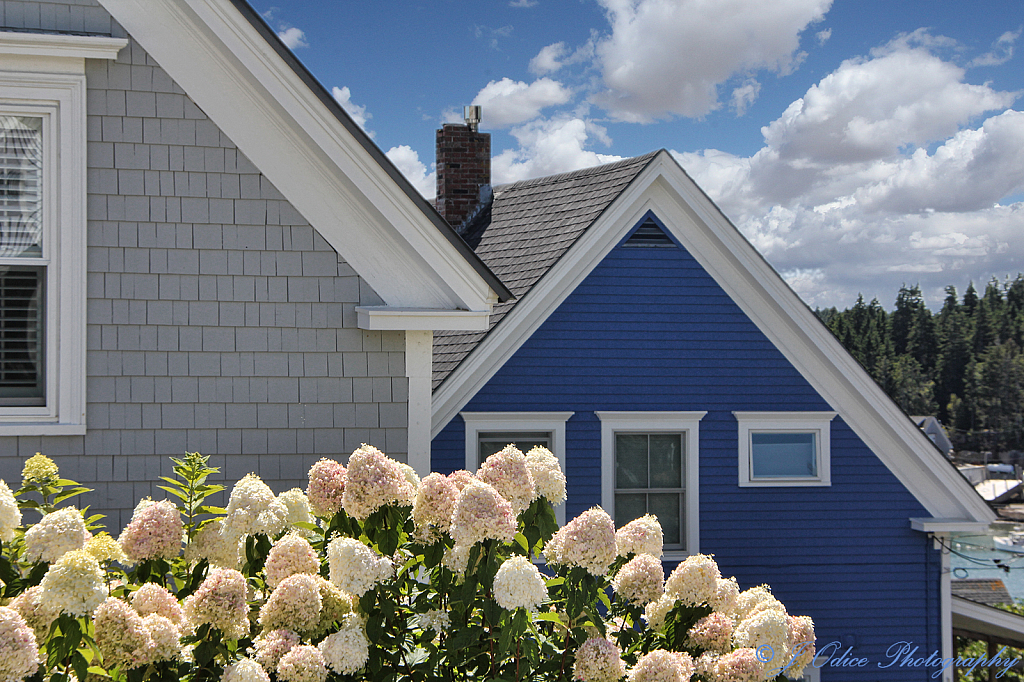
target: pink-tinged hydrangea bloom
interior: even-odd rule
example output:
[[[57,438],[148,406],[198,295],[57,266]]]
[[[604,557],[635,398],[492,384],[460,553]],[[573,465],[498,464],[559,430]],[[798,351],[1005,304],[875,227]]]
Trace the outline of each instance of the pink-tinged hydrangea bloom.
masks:
[[[326,518],[331,518],[343,508],[343,499],[346,483],[346,470],[344,466],[336,461],[324,458],[314,464],[309,471],[308,476],[309,481],[306,493],[312,510],[317,517]]]
[[[561,528],[552,538],[544,550],[545,557],[551,562],[562,565],[583,567],[594,576],[604,576],[615,559],[616,552],[614,524],[608,514],[598,506],[586,511]]]
[[[324,658],[320,650],[313,646],[307,645],[299,645],[294,647],[281,657],[277,667],[277,677],[283,682],[325,682],[328,672]]]
[[[284,529],[287,519],[288,510],[284,503],[277,498],[269,487],[257,475],[250,473],[237,482],[232,490],[226,510],[226,516],[224,522],[225,533],[231,536],[246,536],[262,534],[272,537]]]
[[[37,523],[27,530],[24,537],[25,546],[24,559],[31,562],[39,562],[54,563],[66,552],[83,548],[91,535],[86,528],[81,512],[73,507],[65,507],[47,514]]]
[[[791,680],[801,677],[804,668],[812,662],[815,654],[815,636],[813,620],[808,616],[789,616],[787,620],[789,649],[792,663],[785,673]]]
[[[566,480],[559,461],[550,450],[542,446],[534,446],[526,455],[526,464],[533,478],[537,495],[546,499],[552,504],[556,506],[566,501]]]
[[[780,611],[785,613],[785,606],[771,594],[770,587],[766,585],[762,585],[743,591],[737,596],[734,611],[731,615],[738,621],[746,618],[757,611],[767,609]]]
[[[695,675],[701,676],[705,679],[711,681],[717,681],[715,669],[721,656],[720,652],[706,651],[694,660],[695,668]]]
[[[688,646],[724,653],[731,649],[731,639],[733,631],[733,624],[731,618],[721,612],[714,612],[696,622],[688,632]]]
[[[336,673],[346,675],[354,674],[364,666],[368,659],[369,644],[360,622],[356,617],[352,616],[346,619],[343,627],[320,642],[319,647],[327,665]]]
[[[322,603],[319,625],[311,635],[314,640],[332,630],[337,622],[341,621],[353,611],[352,598],[332,583],[319,576],[315,576]]]
[[[526,462],[526,456],[514,445],[510,444],[498,452],[491,455],[484,461],[477,473],[477,478],[494,487],[512,506],[514,517],[526,509],[537,496],[535,483]]]
[[[314,535],[312,530],[304,528],[299,528],[296,524],[313,524],[314,522],[309,501],[305,493],[300,488],[293,488],[280,494],[277,499],[286,507],[286,521],[287,527],[292,528],[294,532],[307,537]]]
[[[585,682],[618,682],[626,673],[625,664],[621,657],[621,650],[617,645],[601,637],[591,637],[576,651],[573,672],[573,678]]]
[[[0,607],[0,682],[18,682],[34,674],[38,668],[40,662],[36,640],[32,629],[17,611],[6,607]]]
[[[650,628],[660,631],[664,627],[666,618],[669,612],[676,605],[677,600],[669,595],[665,594],[657,600],[646,605],[645,610],[644,618]]]
[[[204,525],[193,537],[191,541],[185,548],[185,559],[191,563],[195,563],[203,559],[207,560],[211,566],[238,569],[242,563],[241,559],[244,553],[243,536],[235,535],[231,530],[226,528],[222,519],[214,519]]]
[[[55,564],[50,566],[41,583],[41,600],[47,603],[57,610],[77,616],[88,616],[106,599],[108,593],[104,575],[97,560],[83,549],[66,552]]]
[[[449,531],[459,490],[447,477],[438,473],[431,473],[421,481],[413,507],[412,516],[415,526],[417,539],[429,543],[435,542],[444,533]]]
[[[473,474],[465,470],[457,470],[447,476],[448,479],[456,488],[460,492],[468,485],[475,480],[476,480]]]
[[[757,658],[756,651],[751,648],[739,648],[720,657],[715,665],[715,674],[717,679],[732,682],[763,682],[766,673],[764,664]]]
[[[307,574],[316,574],[320,569],[319,559],[315,551],[306,538],[294,533],[289,533],[276,542],[272,546],[265,565],[268,586],[273,589],[283,580],[292,575],[300,573]]]
[[[694,606],[706,603],[714,599],[717,594],[718,584],[717,582],[721,575],[717,564],[711,556],[701,554],[688,557],[675,568],[667,580],[665,586],[665,593],[689,606]]]
[[[10,602],[9,607],[18,612],[33,630],[37,641],[44,641],[48,635],[51,624],[60,613],[49,603],[42,600],[42,588],[39,584],[27,589]]]
[[[143,499],[136,508],[131,521],[122,532],[119,538],[119,542],[129,561],[134,564],[147,559],[172,559],[178,556],[181,550],[182,536],[183,529],[180,512],[172,502],[165,500],[154,502],[149,499]]]
[[[660,558],[663,552],[663,530],[656,516],[648,514],[631,521],[615,532],[615,539],[618,556],[626,557],[631,553],[639,555],[646,554]]]
[[[359,541],[352,538],[336,538],[329,543],[327,553],[329,564],[330,581],[343,591],[360,597],[376,584],[393,576],[393,566],[391,560],[378,554],[371,548]]]
[[[492,593],[495,601],[503,608],[511,611],[521,607],[535,612],[540,604],[548,598],[547,586],[537,567],[527,557],[516,555],[504,561],[495,574]]]
[[[245,658],[225,667],[221,682],[270,682],[270,678],[266,671],[254,660]]]
[[[143,624],[150,640],[146,650],[147,662],[167,661],[179,659],[181,655],[180,638],[180,631],[177,625],[167,618],[161,615],[152,613],[143,617]]]
[[[300,637],[295,633],[288,630],[274,630],[269,632],[265,631],[254,641],[254,656],[258,663],[268,672],[276,671],[279,662],[282,656],[300,643]]]
[[[635,605],[644,606],[659,599],[664,591],[664,570],[660,560],[649,554],[643,553],[637,555],[623,566],[612,580],[612,584],[616,593]]]
[[[310,633],[319,626],[322,601],[315,576],[303,573],[297,573],[282,580],[260,610],[259,623],[264,630],[286,629],[301,633]]]
[[[21,525],[22,515],[12,491],[2,479],[0,479],[0,541],[9,542],[15,538],[15,530]]]
[[[248,608],[246,601],[246,582],[241,573],[233,569],[213,568],[195,593],[186,598],[183,607],[187,624],[194,630],[205,624],[219,630],[229,639],[238,639],[249,633]]]
[[[124,564],[128,562],[128,559],[119,543],[107,533],[102,533],[91,538],[86,542],[85,550],[97,559],[101,564],[112,561]]]
[[[482,481],[475,480],[460,491],[453,514],[450,534],[457,545],[471,546],[486,539],[495,539],[505,542],[510,542],[516,533],[516,521],[510,503],[502,497],[494,487]]]
[[[388,505],[412,505],[416,495],[416,489],[407,479],[404,471],[398,462],[389,458],[374,447],[365,444],[352,453],[349,462],[343,498],[343,505],[347,514],[361,521],[367,519],[374,511]]]
[[[730,614],[734,611],[739,593],[739,588],[735,577],[726,578],[719,578],[716,582],[717,587],[715,596],[708,601],[708,605],[715,610],[726,614]]]
[[[149,663],[147,650],[151,644],[151,638],[147,633],[141,616],[126,603],[114,597],[109,597],[96,609],[94,621],[96,643],[102,655],[104,667],[110,670],[116,667],[130,669]]]
[[[695,669],[694,663],[689,654],[659,650],[650,652],[639,659],[634,667],[628,672],[628,682],[687,682],[693,674]]]
[[[160,615],[168,619],[176,625],[182,625],[184,618],[184,614],[175,596],[164,587],[154,583],[146,583],[130,595],[131,605],[143,617],[152,614]]]

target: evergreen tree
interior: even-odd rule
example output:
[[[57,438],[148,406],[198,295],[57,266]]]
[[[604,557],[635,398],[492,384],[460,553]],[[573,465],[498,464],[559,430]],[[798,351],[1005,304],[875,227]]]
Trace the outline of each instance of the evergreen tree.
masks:
[[[975,363],[970,381],[970,397],[975,406],[980,426],[995,431],[999,442],[1008,448],[1020,443],[1024,416],[1024,357],[1016,343],[1011,340],[988,348]]]

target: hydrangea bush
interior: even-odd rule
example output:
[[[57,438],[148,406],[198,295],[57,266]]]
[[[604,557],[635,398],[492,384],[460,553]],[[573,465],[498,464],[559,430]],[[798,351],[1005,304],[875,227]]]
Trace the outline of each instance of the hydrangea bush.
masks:
[[[27,460],[19,491],[0,481],[0,682],[26,680],[75,681],[310,682],[369,679],[377,682],[575,680],[583,682],[759,682],[797,678],[814,655],[811,618],[791,616],[765,585],[741,591],[734,578],[724,579],[711,556],[697,555],[682,561],[666,579],[662,563],[662,530],[655,516],[645,516],[618,529],[600,507],[589,510],[558,529],[552,507],[565,501],[565,478],[554,455],[540,447],[525,455],[511,445],[487,459],[478,473],[431,474],[421,481],[411,468],[366,445],[353,452],[346,465],[325,458],[311,467],[307,491],[295,489],[276,495],[254,474],[234,485],[226,509],[207,505],[207,498],[224,487],[207,482],[217,471],[198,452],[173,460],[175,477],[162,477],[169,500],[142,500],[116,540],[70,501],[88,490],[60,476],[53,462],[40,454]],[[38,512],[43,517],[30,525],[25,517]]]

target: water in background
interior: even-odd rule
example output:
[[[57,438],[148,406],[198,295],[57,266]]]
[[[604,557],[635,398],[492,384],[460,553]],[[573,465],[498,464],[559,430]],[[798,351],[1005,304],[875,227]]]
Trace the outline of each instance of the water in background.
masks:
[[[962,535],[953,537],[950,565],[953,572],[952,579],[1001,579],[1012,597],[1016,600],[1024,600],[1024,555],[994,549],[991,535]],[[1003,570],[1000,566],[1009,567],[1009,571]],[[997,534],[1007,534],[1003,531]]]

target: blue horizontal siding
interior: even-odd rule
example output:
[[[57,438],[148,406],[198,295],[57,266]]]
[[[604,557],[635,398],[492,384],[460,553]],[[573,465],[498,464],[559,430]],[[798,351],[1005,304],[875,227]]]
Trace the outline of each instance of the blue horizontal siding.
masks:
[[[938,586],[939,558],[923,536],[910,530],[908,518],[928,513],[838,416],[831,425],[831,487],[779,488],[742,488],[737,485],[737,427],[733,410],[815,411],[832,409],[684,248],[636,249],[619,247],[612,251],[469,402],[465,411],[574,411],[567,424],[566,467],[568,486],[567,519],[601,502],[600,427],[595,410],[708,411],[700,426],[700,513],[701,551],[715,555],[725,575],[735,575],[743,588],[767,582],[793,613],[813,616],[821,645],[836,640],[855,647],[854,653],[884,663],[887,646],[898,640],[914,641],[929,653],[940,647]],[[435,438],[432,447],[434,469],[447,472],[464,466],[464,424],[458,416]],[[934,669],[824,670],[823,680],[927,680]]]

